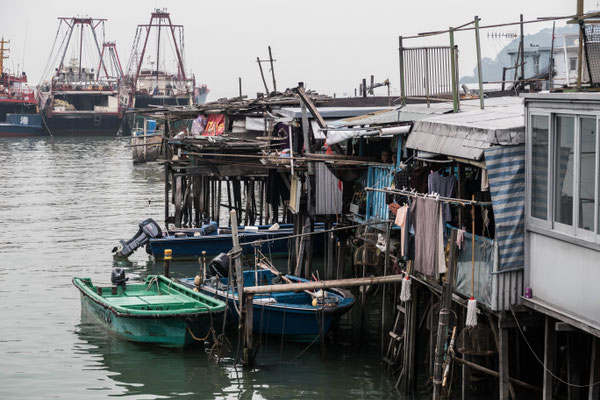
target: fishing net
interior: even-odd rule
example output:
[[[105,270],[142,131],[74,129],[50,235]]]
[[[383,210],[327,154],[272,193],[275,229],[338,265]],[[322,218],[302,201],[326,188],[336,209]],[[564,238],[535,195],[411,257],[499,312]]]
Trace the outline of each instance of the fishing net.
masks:
[[[491,329],[486,325],[479,324],[475,326],[462,329],[457,339],[456,346],[458,352],[462,354],[486,356],[495,354],[497,350]]]

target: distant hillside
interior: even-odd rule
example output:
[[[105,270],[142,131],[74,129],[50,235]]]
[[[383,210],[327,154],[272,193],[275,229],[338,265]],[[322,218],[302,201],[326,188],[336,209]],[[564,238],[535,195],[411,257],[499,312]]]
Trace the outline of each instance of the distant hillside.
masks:
[[[516,38],[502,49],[493,60],[487,57],[482,58],[483,81],[497,81],[502,79],[502,67],[510,65],[510,57],[507,52],[513,49],[517,49],[521,38]],[[525,35],[524,42],[525,48],[531,45],[544,46],[551,46],[552,36],[552,28],[547,28],[531,35]],[[558,37],[566,34],[578,34],[578,27],[574,25],[568,25],[564,27],[556,28],[555,33]],[[477,67],[475,67],[471,76],[461,76],[460,83],[477,83]],[[555,46],[563,46],[562,38],[555,41]],[[484,45],[486,38],[482,35],[482,45]]]

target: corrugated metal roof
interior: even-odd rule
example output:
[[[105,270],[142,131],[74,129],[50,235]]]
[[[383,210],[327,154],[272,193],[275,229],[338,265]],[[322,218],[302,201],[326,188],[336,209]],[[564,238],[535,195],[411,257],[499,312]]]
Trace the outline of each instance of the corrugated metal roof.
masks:
[[[402,122],[411,122],[425,118],[433,115],[437,115],[449,112],[453,109],[451,104],[443,103],[432,103],[429,108],[424,104],[412,104],[401,107],[396,107],[392,109],[381,110],[358,116],[341,119],[329,124],[331,126],[346,126],[367,125],[372,126],[392,124]]]
[[[366,114],[372,112],[391,109],[391,107],[319,107],[317,110],[323,118],[342,118],[353,117]],[[281,116],[296,118],[301,118],[301,107],[284,107],[277,111]],[[307,111],[309,119],[313,116]]]
[[[461,103],[461,111],[457,113],[431,116],[416,122],[406,144],[407,147],[428,152],[477,160],[481,159],[484,150],[492,145],[515,145],[524,143],[524,108],[521,99],[513,97],[507,98],[486,99],[485,110],[479,109],[479,100],[470,100]]]

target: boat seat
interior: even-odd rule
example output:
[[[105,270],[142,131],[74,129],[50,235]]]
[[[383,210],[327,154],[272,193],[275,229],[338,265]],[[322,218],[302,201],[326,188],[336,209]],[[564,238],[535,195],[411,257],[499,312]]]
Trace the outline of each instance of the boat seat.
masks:
[[[122,296],[120,297],[114,297],[110,298],[110,303],[114,304],[114,305],[126,307],[137,306],[144,306],[149,304],[143,299],[139,297],[135,296]]]

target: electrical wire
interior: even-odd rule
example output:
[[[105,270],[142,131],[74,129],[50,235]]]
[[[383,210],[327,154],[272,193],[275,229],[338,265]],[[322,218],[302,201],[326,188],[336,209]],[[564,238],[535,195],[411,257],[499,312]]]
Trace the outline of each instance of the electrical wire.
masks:
[[[530,343],[527,339],[522,330],[515,313],[511,307],[511,312],[516,323],[518,329],[523,339],[527,345],[529,349],[535,358],[545,371],[560,382],[568,386],[579,388],[586,388],[594,386],[600,384],[600,380],[593,383],[581,385],[568,382],[562,379],[556,375],[546,367],[544,363],[538,356],[533,349]]]

